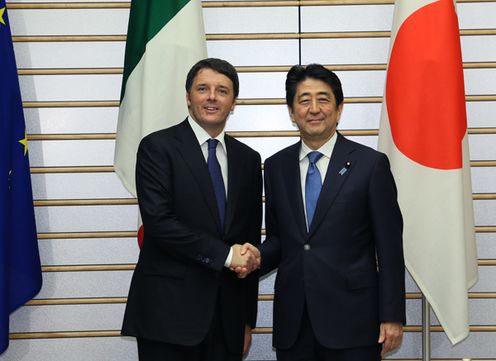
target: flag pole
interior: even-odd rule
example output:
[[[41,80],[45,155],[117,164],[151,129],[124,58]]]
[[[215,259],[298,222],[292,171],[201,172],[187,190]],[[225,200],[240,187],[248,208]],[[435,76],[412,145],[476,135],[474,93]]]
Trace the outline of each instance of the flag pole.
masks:
[[[430,333],[430,305],[425,296],[422,293],[422,361],[430,361],[431,352]]]

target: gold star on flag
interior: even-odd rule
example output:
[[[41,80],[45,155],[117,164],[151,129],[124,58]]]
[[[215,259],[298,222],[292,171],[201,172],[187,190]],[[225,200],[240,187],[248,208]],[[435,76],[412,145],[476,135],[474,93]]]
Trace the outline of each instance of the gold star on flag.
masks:
[[[17,142],[21,143],[24,147],[24,155],[26,155],[28,151],[28,144],[27,135],[25,132],[25,137]]]
[[[3,15],[5,11],[5,7],[1,8],[0,9],[0,23],[4,25],[6,25],[4,19],[3,20]]]

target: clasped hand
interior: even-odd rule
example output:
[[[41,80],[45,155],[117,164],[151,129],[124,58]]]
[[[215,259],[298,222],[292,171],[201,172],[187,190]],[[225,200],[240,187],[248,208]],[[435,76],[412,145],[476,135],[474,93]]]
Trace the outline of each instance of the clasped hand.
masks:
[[[249,243],[245,243],[244,245],[237,244],[232,246],[233,254],[230,267],[231,270],[237,273],[239,278],[245,278],[249,274],[260,267],[261,260],[261,256],[259,251],[256,247]]]

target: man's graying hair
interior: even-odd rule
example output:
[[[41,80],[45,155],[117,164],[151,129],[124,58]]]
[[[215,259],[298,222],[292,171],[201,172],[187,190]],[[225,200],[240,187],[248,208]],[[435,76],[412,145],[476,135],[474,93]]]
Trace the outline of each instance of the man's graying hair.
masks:
[[[336,106],[339,106],[343,101],[343,93],[341,83],[339,79],[335,73],[327,69],[323,66],[319,64],[311,64],[306,66],[296,65],[291,68],[288,72],[285,85],[286,87],[286,102],[289,108],[293,111],[294,96],[295,98],[296,91],[298,84],[307,79],[321,80],[330,86],[333,92],[336,102]]]

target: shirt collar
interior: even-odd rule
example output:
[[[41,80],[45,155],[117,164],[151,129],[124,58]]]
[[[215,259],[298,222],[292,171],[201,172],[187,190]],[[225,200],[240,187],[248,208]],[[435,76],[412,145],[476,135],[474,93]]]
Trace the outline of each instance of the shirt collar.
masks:
[[[318,149],[316,149],[326,157],[330,159],[332,153],[337,139],[337,131],[335,131],[332,137]],[[301,144],[299,156],[299,160],[302,161],[310,152],[315,151],[309,147],[305,144],[303,140],[302,139]]]
[[[189,125],[190,125],[195,135],[200,146],[201,146],[205,143],[210,139],[212,139],[212,137],[195,121],[191,115],[189,115],[188,118]],[[216,137],[213,139],[217,139],[222,146],[225,151],[226,151],[225,139],[225,132],[223,129],[222,132]]]

